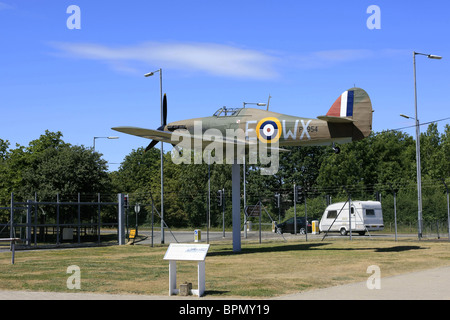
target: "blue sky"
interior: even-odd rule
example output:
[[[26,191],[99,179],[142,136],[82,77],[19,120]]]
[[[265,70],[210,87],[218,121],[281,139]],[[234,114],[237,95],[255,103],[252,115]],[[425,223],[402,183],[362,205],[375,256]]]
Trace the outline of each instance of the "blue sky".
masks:
[[[90,1],[80,0],[62,1],[0,0],[0,138],[15,144],[27,145],[47,130],[63,132],[65,142],[77,145],[92,146],[94,136],[121,136],[118,140],[96,140],[96,148],[110,164],[110,170],[115,170],[131,150],[148,144],[148,140],[113,132],[110,127],[129,125],[156,129],[160,124],[159,77],[144,78],[145,73],[163,68],[163,90],[168,96],[168,121],[212,115],[220,106],[241,107],[243,102],[265,102],[271,94],[270,109],[282,113],[314,118],[327,112],[331,105],[342,92],[356,85],[369,93],[375,111],[373,129],[379,131],[413,125],[414,121],[401,118],[400,113],[414,116],[413,51],[441,55],[443,60],[430,60],[423,56],[417,56],[417,72],[419,119],[423,122],[450,117],[450,109],[446,97],[450,91],[450,4],[449,0],[417,1],[344,0],[340,1],[253,1],[179,0],[157,1]],[[368,29],[367,20],[372,16],[366,10],[371,4],[380,7],[380,29]],[[66,9],[72,4],[80,8],[80,29],[69,29],[66,22],[73,17]],[[439,122],[440,132],[450,120]],[[414,136],[414,128],[404,130]]]

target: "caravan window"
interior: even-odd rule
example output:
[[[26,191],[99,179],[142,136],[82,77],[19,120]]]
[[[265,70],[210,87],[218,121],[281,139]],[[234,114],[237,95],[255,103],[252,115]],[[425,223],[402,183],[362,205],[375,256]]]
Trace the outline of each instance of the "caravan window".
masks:
[[[373,209],[366,209],[366,216],[375,216],[375,210]]]
[[[328,211],[327,215],[327,219],[336,219],[337,217],[337,211],[335,210],[330,210],[332,211]]]

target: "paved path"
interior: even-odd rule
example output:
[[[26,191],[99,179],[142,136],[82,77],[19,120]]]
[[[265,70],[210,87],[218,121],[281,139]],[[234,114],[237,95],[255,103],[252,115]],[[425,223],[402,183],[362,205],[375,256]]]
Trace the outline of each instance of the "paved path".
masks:
[[[356,283],[333,287],[308,291],[301,293],[281,296],[274,299],[275,300],[373,300],[377,299],[390,300],[450,300],[450,266],[405,274],[391,277],[381,278],[381,288],[372,290],[368,289],[365,281]],[[200,298],[193,296],[188,297],[172,296],[122,295],[102,294],[80,293],[82,292],[72,293],[31,292],[23,291],[0,291],[0,300],[165,300],[196,299],[194,300],[224,299],[207,296]],[[234,299],[233,296],[225,299]]]
[[[380,289],[368,289],[366,281],[362,282],[327,288],[308,291],[301,293],[278,297],[278,299],[293,300],[389,300],[450,300],[450,266],[416,272],[384,278],[381,278]]]

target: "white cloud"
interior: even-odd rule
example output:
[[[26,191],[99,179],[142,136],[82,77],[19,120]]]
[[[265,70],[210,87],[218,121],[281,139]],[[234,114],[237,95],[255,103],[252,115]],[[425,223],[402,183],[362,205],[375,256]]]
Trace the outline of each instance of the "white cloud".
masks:
[[[343,64],[363,60],[368,60],[378,58],[390,58],[404,52],[404,50],[390,49],[371,50],[365,49],[339,49],[316,51],[307,53],[293,54],[266,52],[242,48],[237,46],[209,43],[174,43],[148,42],[136,45],[117,47],[88,43],[79,43],[57,42],[50,45],[58,50],[58,55],[62,55],[76,58],[96,60],[107,64],[118,72],[142,74],[143,71],[161,68],[169,68],[192,74],[200,72],[223,77],[261,79],[269,79],[279,77],[283,69],[293,69],[305,70],[329,68]]]
[[[400,56],[404,57],[406,54],[410,54],[409,50],[397,49],[381,49],[377,50],[361,49],[333,49],[331,50],[326,50],[318,51],[296,55],[292,55],[282,60],[291,65],[299,69],[317,69],[330,68],[342,64],[364,60],[371,60],[379,58],[387,58],[391,59]]]
[[[7,4],[3,2],[0,2],[0,10],[4,10],[13,9],[15,8],[11,5]]]
[[[339,49],[335,50],[329,50],[317,51],[305,54],[290,57],[289,61],[298,68],[303,69],[309,69],[326,68],[334,66],[340,64],[358,60],[370,58],[374,56],[374,52],[370,50],[360,49]]]
[[[107,63],[118,70],[138,71],[137,69],[133,69],[133,63],[142,63],[149,67],[157,68],[161,67],[189,71],[199,71],[218,76],[245,78],[270,78],[278,75],[274,67],[277,58],[259,51],[224,45],[208,43],[162,43],[150,42],[132,46],[116,47],[86,43],[64,43],[60,42],[50,44],[64,54],[73,57],[97,60]],[[138,72],[142,73],[142,69]]]

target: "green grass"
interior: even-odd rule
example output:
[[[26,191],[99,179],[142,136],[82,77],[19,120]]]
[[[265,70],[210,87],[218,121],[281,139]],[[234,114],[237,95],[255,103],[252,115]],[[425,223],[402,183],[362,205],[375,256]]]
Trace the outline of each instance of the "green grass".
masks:
[[[307,241],[297,239],[289,242],[274,241],[261,244],[254,242],[243,242],[241,254],[233,253],[230,243],[220,242],[212,243],[206,260],[206,294],[210,296],[223,297],[270,297],[307,290],[367,280],[369,276],[366,272],[368,265],[379,265],[382,277],[441,266],[450,265],[450,243],[446,241],[439,242],[427,241],[405,241],[399,242],[379,240],[361,240]],[[10,252],[0,253],[0,290],[19,290],[69,292],[77,291],[94,293],[168,295],[168,261],[162,260],[168,246],[159,246],[152,248],[145,245],[68,249],[16,251],[16,264],[10,265]],[[193,262],[177,262],[177,283],[192,282],[193,288],[197,288],[197,264]],[[65,272],[70,265],[79,265],[81,272],[81,290],[68,290],[65,282],[71,274]]]

